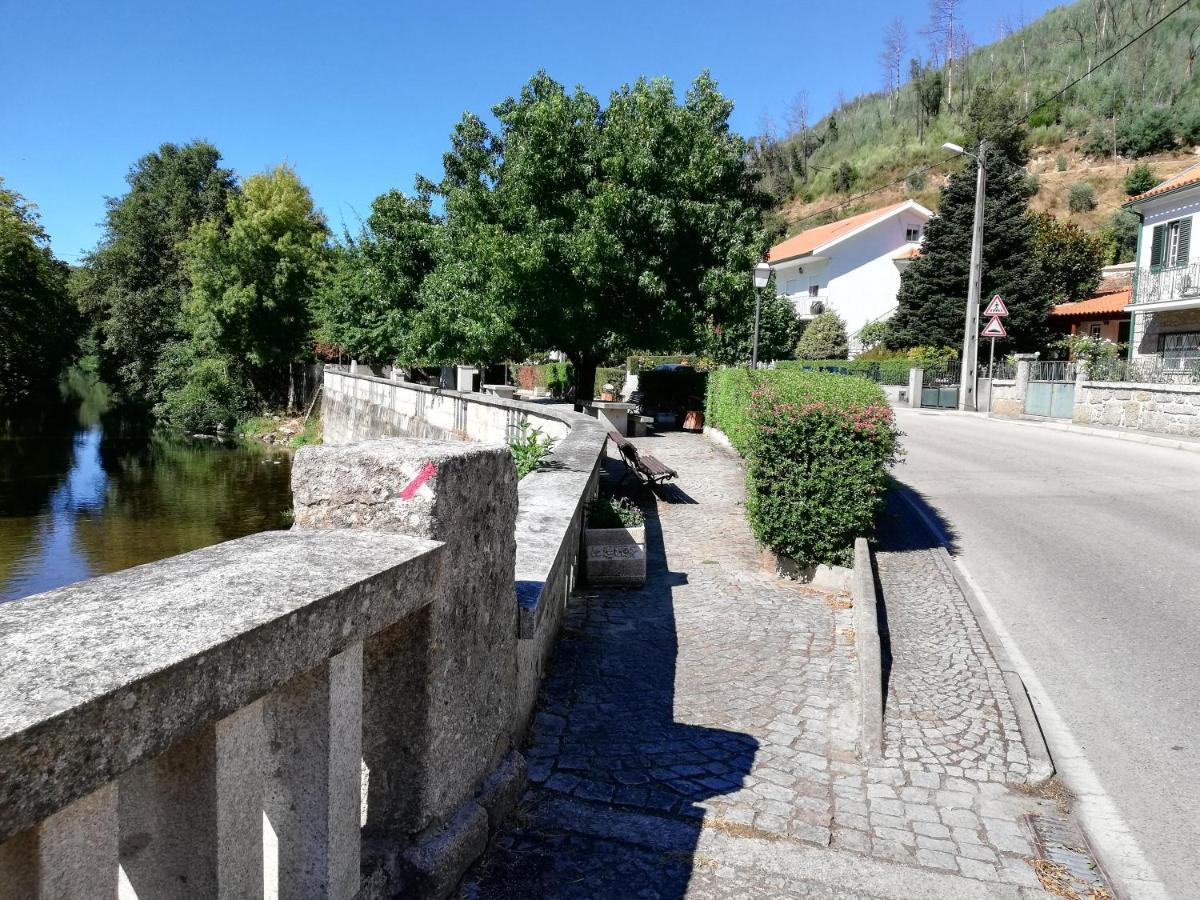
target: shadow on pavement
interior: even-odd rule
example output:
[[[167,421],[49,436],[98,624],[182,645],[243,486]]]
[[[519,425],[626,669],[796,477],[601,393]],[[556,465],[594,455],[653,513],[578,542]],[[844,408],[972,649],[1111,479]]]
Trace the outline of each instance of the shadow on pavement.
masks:
[[[753,766],[759,741],[747,734],[675,721],[676,662],[679,648],[673,587],[687,582],[687,573],[669,570],[656,500],[645,491],[638,495],[646,517],[648,576],[643,589],[590,591],[572,599],[557,650],[541,692],[527,757],[532,786],[465,886],[462,896],[484,898],[684,898],[693,873],[695,849],[705,812],[702,801],[738,790]],[[704,699],[689,691],[691,716],[704,715],[693,707]]]

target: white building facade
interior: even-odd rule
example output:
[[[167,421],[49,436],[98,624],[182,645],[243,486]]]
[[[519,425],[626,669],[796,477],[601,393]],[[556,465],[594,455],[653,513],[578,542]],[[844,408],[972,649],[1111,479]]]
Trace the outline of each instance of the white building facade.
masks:
[[[896,309],[901,270],[917,255],[926,224],[933,212],[910,200],[798,233],[772,248],[767,259],[774,272],[777,293],[791,300],[800,318],[811,319],[823,311],[834,311],[845,321],[853,353],[862,349],[857,334],[869,323],[887,319]]]
[[[1200,163],[1163,182],[1150,191],[1127,202],[1125,206],[1141,217],[1141,226],[1131,301],[1125,308],[1131,315],[1130,360],[1174,372],[1200,374],[1200,253],[1193,247],[1192,234],[1200,214]]]

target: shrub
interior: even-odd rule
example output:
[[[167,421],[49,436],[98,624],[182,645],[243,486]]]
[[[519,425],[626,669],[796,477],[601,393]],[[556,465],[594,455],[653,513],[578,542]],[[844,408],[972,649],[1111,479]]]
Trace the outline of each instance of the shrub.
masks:
[[[1068,195],[1068,208],[1073,213],[1080,213],[1090,211],[1096,208],[1097,203],[1093,186],[1087,182],[1077,182],[1071,185]]]
[[[885,494],[887,469],[896,459],[898,437],[891,410],[879,388],[862,378],[787,369],[751,374],[742,370],[723,370],[711,374],[709,414],[747,461],[747,513],[756,536],[765,546],[803,563],[849,564],[855,537],[871,534]]]
[[[1066,154],[1060,151],[1056,156],[1055,162],[1057,171],[1064,172],[1068,170],[1068,158]]]
[[[848,193],[857,183],[859,179],[859,173],[849,162],[843,161],[835,171],[833,177],[833,184],[834,190],[840,193]]]
[[[518,427],[518,433],[509,440],[509,447],[514,459],[518,480],[540,467],[542,461],[552,450],[554,441],[539,428],[531,428],[527,422],[522,422]]]
[[[1040,190],[1040,176],[1036,173],[1025,173],[1023,181],[1024,186],[1027,196],[1031,198],[1036,196]]]
[[[796,355],[798,359],[845,359],[848,355],[849,344],[844,322],[836,313],[829,311],[818,315],[808,324],[797,345]]]
[[[915,193],[925,190],[927,182],[925,172],[919,169],[910,172],[906,177],[906,183],[909,190]]]
[[[1135,196],[1150,190],[1158,182],[1149,166],[1145,164],[1138,164],[1131,169],[1124,179],[1123,186],[1127,196]]]
[[[196,361],[190,367],[182,384],[167,391],[155,410],[156,415],[175,426],[189,431],[210,433],[225,428],[231,428],[246,415],[252,404],[252,393],[247,385],[231,374],[225,361],[215,358]]]
[[[861,328],[858,333],[858,339],[864,348],[868,348],[873,347],[882,343],[888,335],[889,325],[886,320],[876,320],[868,323]]]
[[[1185,107],[1178,112],[1177,123],[1177,132],[1180,143],[1184,145],[1193,145],[1200,144],[1200,102],[1189,107]]]
[[[1092,157],[1101,157],[1113,153],[1113,138],[1110,124],[1103,122],[1097,122],[1090,128],[1082,146],[1083,152]]]
[[[588,505],[588,528],[636,528],[644,525],[644,514],[628,497],[614,499],[598,497]]]
[[[1170,111],[1164,108],[1151,108],[1145,110],[1136,117],[1121,124],[1118,129],[1117,144],[1121,153],[1126,156],[1140,157],[1158,151],[1171,149],[1175,143],[1173,123]]]

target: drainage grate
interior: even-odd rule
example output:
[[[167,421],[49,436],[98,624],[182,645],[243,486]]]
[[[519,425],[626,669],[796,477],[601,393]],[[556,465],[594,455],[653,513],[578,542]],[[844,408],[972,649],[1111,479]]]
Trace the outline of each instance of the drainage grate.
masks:
[[[1045,888],[1055,887],[1060,896],[1086,898],[1104,898],[1112,896],[1103,874],[1095,862],[1083,833],[1069,820],[1054,814],[1031,814],[1025,817],[1034,836],[1037,855],[1044,863],[1036,868]]]

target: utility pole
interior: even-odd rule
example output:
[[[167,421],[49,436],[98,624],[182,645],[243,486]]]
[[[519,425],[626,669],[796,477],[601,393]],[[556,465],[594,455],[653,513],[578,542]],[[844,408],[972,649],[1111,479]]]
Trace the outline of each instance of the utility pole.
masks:
[[[986,182],[986,154],[989,143],[985,140],[981,140],[976,154],[971,154],[956,145],[945,144],[943,148],[975,158],[977,165],[977,178],[968,293],[960,380],[959,407],[960,411],[976,411],[976,377],[979,329],[979,308],[981,288],[983,228]]]

